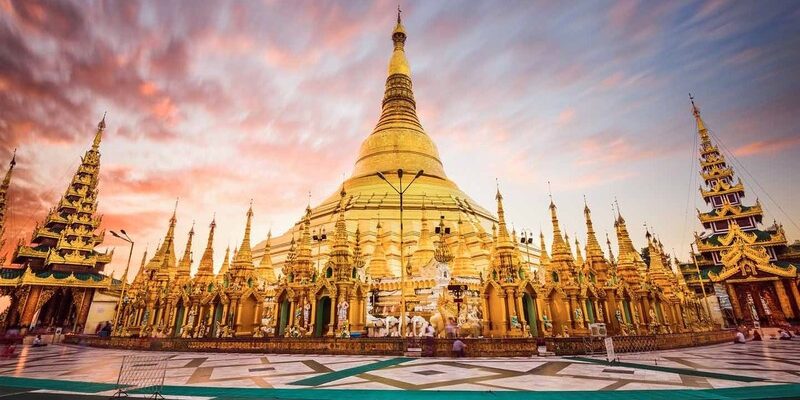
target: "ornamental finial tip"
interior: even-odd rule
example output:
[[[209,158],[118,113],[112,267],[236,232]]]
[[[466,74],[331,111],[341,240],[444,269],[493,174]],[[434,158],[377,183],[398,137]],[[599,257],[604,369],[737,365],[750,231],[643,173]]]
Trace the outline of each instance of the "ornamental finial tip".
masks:
[[[400,24],[401,22],[401,15],[402,11],[399,4],[398,3],[397,12],[397,23]]]

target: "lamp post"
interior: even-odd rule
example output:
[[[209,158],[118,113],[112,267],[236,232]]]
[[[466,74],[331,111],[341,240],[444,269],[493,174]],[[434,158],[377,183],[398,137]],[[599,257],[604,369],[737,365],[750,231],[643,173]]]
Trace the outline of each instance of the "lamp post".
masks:
[[[130,248],[129,255],[122,279],[122,287],[116,310],[114,322],[114,328],[119,331],[119,319],[122,312],[121,308],[126,289],[129,267],[131,262],[132,254],[134,246],[134,241],[129,237],[125,231],[121,229],[119,235],[116,231],[111,231],[111,234],[115,237],[127,242],[130,244]]]
[[[529,273],[533,274],[531,261],[530,256],[530,246],[533,242],[533,233],[529,230],[524,230],[523,228],[521,235],[520,243],[525,245],[525,250],[527,258],[528,268]]]
[[[313,233],[312,240],[317,242],[318,246],[317,261],[317,272],[318,276],[322,274],[321,267],[321,248],[322,242],[327,239],[326,230],[323,228],[321,228],[319,234],[317,234],[316,229]]]
[[[386,177],[382,172],[377,172],[376,175],[385,182],[399,195],[400,205],[400,253],[401,275],[401,280],[400,285],[401,289],[400,302],[401,307],[400,330],[401,337],[405,337],[406,321],[406,316],[407,312],[406,308],[405,293],[404,291],[406,278],[406,268],[404,264],[404,232],[403,217],[404,205],[403,201],[405,192],[419,177],[423,175],[424,170],[419,170],[410,182],[406,186],[404,189],[402,181],[404,173],[403,169],[398,169],[397,174],[399,181],[399,188],[394,186]]]
[[[695,253],[694,245],[693,241],[690,245],[691,253],[694,265],[696,269],[698,276],[704,300],[706,311],[709,320],[711,319],[710,308],[707,297],[701,272],[698,265]]]

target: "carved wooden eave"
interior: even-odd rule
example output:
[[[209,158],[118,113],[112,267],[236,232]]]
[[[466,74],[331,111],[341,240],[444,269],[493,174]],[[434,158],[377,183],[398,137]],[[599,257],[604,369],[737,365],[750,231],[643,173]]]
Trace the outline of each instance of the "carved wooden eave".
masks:
[[[795,266],[782,267],[771,263],[769,254],[761,243],[756,243],[754,234],[742,231],[734,223],[730,232],[720,241],[729,246],[729,250],[722,252],[722,258],[723,270],[719,273],[709,272],[709,277],[712,282],[722,282],[735,277],[745,280],[749,277],[760,278],[759,272],[781,278],[797,278],[797,270]]]
[[[98,281],[90,277],[85,280],[80,279],[72,273],[63,278],[57,278],[52,275],[45,277],[39,277],[29,269],[27,269],[18,277],[7,279],[0,277],[0,286],[42,286],[65,287],[90,288],[103,289],[111,289],[113,285],[113,281],[110,277],[101,275],[102,279]]]

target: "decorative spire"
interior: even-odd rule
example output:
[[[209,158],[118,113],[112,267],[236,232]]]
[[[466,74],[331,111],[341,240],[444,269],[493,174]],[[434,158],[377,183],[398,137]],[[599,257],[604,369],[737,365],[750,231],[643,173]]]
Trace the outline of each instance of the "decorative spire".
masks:
[[[268,232],[267,237],[264,248],[264,252],[259,264],[256,270],[257,274],[268,283],[274,283],[276,279],[274,268],[271,257],[271,228]]]
[[[251,199],[250,206],[246,214],[246,225],[243,239],[238,252],[236,261],[240,262],[240,267],[244,267],[246,269],[252,269],[253,265],[252,260],[252,253],[250,241],[252,220],[253,216],[252,201]]]
[[[306,209],[306,214],[304,218],[301,236],[298,247],[297,246],[296,256],[292,270],[294,274],[294,280],[299,282],[305,280],[310,280],[313,270],[313,266],[311,242],[310,223],[311,211],[310,207]]]
[[[580,268],[584,263],[584,260],[582,255],[579,241],[576,236],[575,240],[576,252],[576,266]]]
[[[586,222],[587,232],[586,257],[587,262],[596,273],[597,282],[603,285],[607,279],[608,266],[600,244],[597,239],[596,236],[591,218],[591,212],[584,196],[585,205],[584,212]]]
[[[216,225],[215,216],[209,226],[209,232],[206,247],[199,263],[198,270],[195,279],[203,281],[207,280],[213,276],[213,242]]]
[[[190,272],[192,259],[191,254],[192,243],[192,239],[194,235],[194,222],[188,234],[188,238],[184,253],[179,263],[177,273],[177,279],[184,279],[188,280],[190,277]]]
[[[511,244],[511,239],[508,232],[506,223],[505,218],[503,204],[503,197],[498,186],[496,194],[497,207],[498,223],[498,229],[497,238],[498,246],[501,245],[501,242],[508,242],[508,244]]]
[[[539,262],[540,266],[544,267],[548,265],[549,265],[550,261],[546,248],[545,238],[542,231],[540,231],[540,251]]]
[[[401,12],[398,7],[398,14],[397,23],[392,34],[392,39],[394,43],[394,51],[390,60],[388,74],[390,77],[395,74],[401,74],[410,77],[411,73],[410,68],[406,59],[404,51],[404,46],[406,38],[406,33],[402,23],[400,15]]]
[[[613,251],[611,245],[610,239],[608,233],[606,233],[608,252],[609,250],[609,259],[611,264],[615,264],[616,262]]]
[[[376,243],[372,253],[368,269],[368,273],[372,279],[378,279],[392,276],[388,269],[384,245],[381,237],[382,235],[382,227],[379,221],[376,227]]]
[[[220,269],[217,275],[218,276],[218,280],[223,280],[225,276],[229,271],[230,267],[230,246],[227,246],[226,249],[225,255]]]
[[[415,276],[419,275],[421,267],[427,264],[430,260],[434,258],[435,248],[428,222],[426,208],[423,196],[421,226],[420,235],[418,247],[412,256],[410,261],[412,266],[411,272],[411,276]]]
[[[689,97],[692,107],[692,112],[694,116],[696,123],[696,128],[701,140],[701,146],[706,147],[707,144],[709,148],[711,144],[707,129],[703,120],[701,116],[699,108],[695,104],[693,96],[689,93]]]
[[[96,132],[92,147],[95,152],[99,148],[102,138],[102,134],[104,131],[106,127],[105,121],[106,113],[104,112],[103,116],[100,122],[98,123]]]
[[[461,216],[459,214],[458,225],[458,245],[454,262],[454,267],[452,271],[453,276],[463,277],[478,278],[479,274],[472,261],[472,256],[468,246]]]
[[[346,220],[344,207],[339,207],[338,217],[335,225],[333,242],[330,255],[330,260],[333,265],[334,271],[334,278],[339,281],[348,280],[352,277],[353,260],[346,227]],[[344,199],[344,192],[342,192],[342,199]]]

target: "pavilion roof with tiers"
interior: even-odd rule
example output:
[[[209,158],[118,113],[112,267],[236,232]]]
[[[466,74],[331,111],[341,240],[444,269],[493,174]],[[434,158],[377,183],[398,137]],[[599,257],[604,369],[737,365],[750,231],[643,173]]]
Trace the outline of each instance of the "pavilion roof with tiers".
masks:
[[[711,206],[711,210],[706,212],[697,211],[698,219],[706,230],[700,234],[695,233],[694,240],[699,254],[697,260],[702,276],[717,281],[731,274],[731,267],[725,263],[730,263],[734,246],[761,246],[768,257],[768,263],[775,265],[782,264],[789,265],[794,263],[794,259],[787,260],[787,239],[782,225],[775,223],[772,227],[762,228],[764,210],[758,198],[752,205],[744,204],[745,188],[740,178],[734,180],[735,172],[712,139],[710,132],[693,98],[690,96],[692,111],[700,141],[700,175],[703,182],[699,190],[702,197],[706,204]],[[691,284],[698,283],[697,274],[693,265],[685,265],[684,272]]]
[[[20,284],[25,282],[42,285],[65,286],[110,287],[113,280],[102,274],[105,265],[111,261],[114,252],[99,252],[94,248],[103,242],[104,232],[96,233],[102,218],[97,215],[97,205],[100,159],[99,149],[105,127],[105,116],[99,123],[90,149],[86,151],[65,192],[55,206],[50,209],[45,219],[34,228],[29,244],[19,243],[12,258],[14,264],[18,265]],[[3,279],[2,285],[10,283]],[[3,186],[7,188],[5,180]]]

